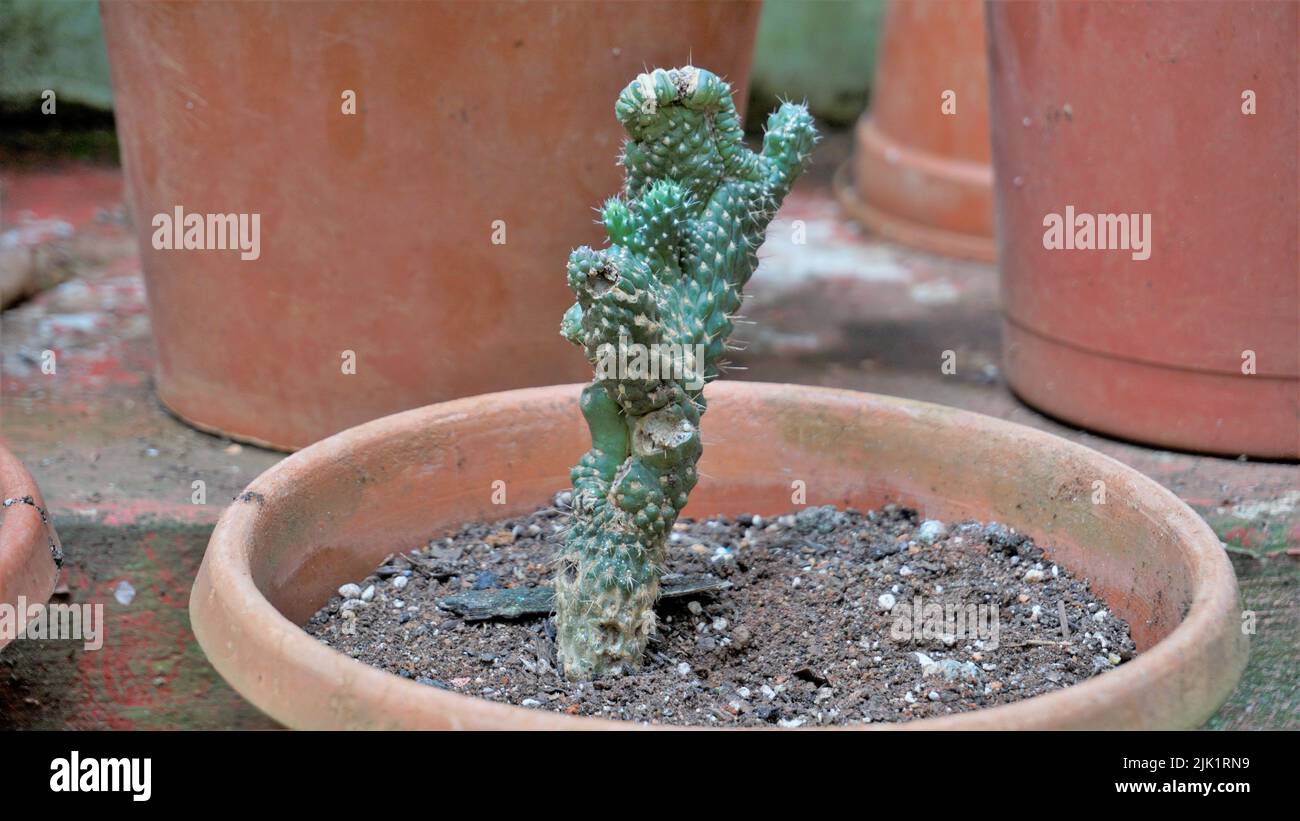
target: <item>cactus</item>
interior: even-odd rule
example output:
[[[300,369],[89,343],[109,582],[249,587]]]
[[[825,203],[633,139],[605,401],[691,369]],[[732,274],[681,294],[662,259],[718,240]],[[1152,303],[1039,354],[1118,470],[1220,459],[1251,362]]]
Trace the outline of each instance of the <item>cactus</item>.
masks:
[[[597,375],[581,394],[581,408],[591,432],[592,447],[572,470],[572,520],[559,556],[555,589],[558,655],[565,675],[571,679],[614,674],[637,668],[653,628],[666,538],[697,480],[704,383],[716,378],[744,286],[754,270],[765,229],[808,158],[817,133],[805,106],[786,103],[769,117],[761,155],[746,149],[729,85],[711,72],[689,66],[639,75],[619,96],[615,113],[628,134],[622,159],[627,174],[622,194],[607,201],[599,213],[610,243],[606,249],[577,248],[568,259],[567,278],[577,300],[561,320],[561,335],[583,348]]]

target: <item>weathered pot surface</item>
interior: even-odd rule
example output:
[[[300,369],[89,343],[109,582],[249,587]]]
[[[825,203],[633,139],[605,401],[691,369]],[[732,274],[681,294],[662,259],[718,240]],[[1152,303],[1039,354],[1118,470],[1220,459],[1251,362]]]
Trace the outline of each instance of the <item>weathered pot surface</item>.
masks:
[[[43,499],[35,482],[19,460],[0,444],[0,498],[5,505],[0,511],[0,605],[8,605],[16,609],[22,604],[43,604],[47,602],[55,586],[59,570],[54,557],[61,557],[61,546],[52,525],[48,522]],[[13,639],[0,630],[0,649]]]
[[[114,107],[158,356],[155,383],[159,397],[175,414],[198,428],[289,451],[369,419],[426,404],[491,391],[585,378],[589,367],[555,331],[556,320],[574,301],[561,272],[572,247],[603,240],[589,209],[622,185],[617,159],[625,133],[613,113],[618,92],[648,66],[684,64],[693,53],[732,82],[738,103],[744,101],[761,4],[746,1],[601,3],[426,0],[400,3],[105,3],[101,12],[114,87]],[[154,217],[229,212],[259,216],[257,252],[159,250]]]
[[[936,518],[998,520],[1032,535],[1060,563],[1088,579],[1116,613],[1128,620],[1140,652],[1133,661],[1077,686],[997,708],[897,725],[933,729],[1191,728],[1210,717],[1236,684],[1247,657],[1235,577],[1220,544],[1207,525],[1168,490],[1115,460],[1042,432],[965,411],[878,395],[792,385],[728,382],[710,386],[702,477],[685,515],[786,512],[794,479],[806,482],[808,504],[840,504],[866,509],[895,501]],[[296,728],[600,729],[631,725],[495,703],[423,685],[377,670],[319,643],[299,628],[344,582],[365,576],[389,554],[421,545],[468,522],[521,514],[549,502],[590,440],[577,406],[580,386],[566,385],[489,394],[406,411],[347,430],[291,456],[253,482],[219,520],[190,599],[197,639],[218,671],[242,694],[279,721]],[[491,504],[496,480],[506,482],[506,504]],[[1104,488],[1105,504],[1094,504],[1098,488]]]
[[[1300,278],[1297,274],[1300,155],[1300,65],[1295,58],[1300,9],[1295,3],[992,3],[988,9],[989,76],[1006,380],[1019,397],[1044,412],[1100,433],[1171,448],[1276,459],[1300,460]],[[1044,230],[1050,215],[1073,224],[1084,217],[1112,218],[1131,213],[1129,226],[1146,226],[1141,252],[1134,233],[1127,243],[1109,237],[1107,250],[1051,246]],[[1248,108],[1253,99],[1277,101],[1277,105]]]

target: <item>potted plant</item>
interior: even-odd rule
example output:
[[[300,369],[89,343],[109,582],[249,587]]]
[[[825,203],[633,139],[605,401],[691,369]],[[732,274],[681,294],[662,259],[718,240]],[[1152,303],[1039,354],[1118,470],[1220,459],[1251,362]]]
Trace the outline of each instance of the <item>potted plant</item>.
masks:
[[[1115,461],[1055,437],[986,417],[911,401],[801,386],[706,382],[717,376],[734,312],[767,222],[807,158],[815,133],[803,106],[785,105],[771,117],[760,155],[743,148],[729,87],[710,72],[689,68],[645,73],[623,90],[615,109],[627,132],[625,190],[600,210],[611,244],[599,251],[581,246],[569,258],[568,281],[578,300],[561,322],[562,335],[582,346],[597,374],[589,385],[527,389],[463,399],[385,417],[326,439],[287,458],[251,484],[217,523],[190,601],[195,634],[215,667],[237,690],[275,718],[293,727],[590,728],[621,726],[618,722],[523,702],[521,707],[471,695],[472,674],[444,683],[405,666],[394,676],[329,646],[300,627],[336,618],[346,634],[360,611],[397,631],[380,642],[408,661],[412,614],[408,597],[465,576],[465,569],[439,569],[423,557],[452,561],[458,527],[530,512],[548,503],[576,452],[563,533],[538,530],[533,544],[558,551],[553,587],[492,591],[494,572],[483,570],[472,589],[438,601],[438,611],[457,614],[468,599],[505,599],[511,617],[555,609],[554,639],[528,634],[556,651],[550,686],[571,694],[624,675],[634,688],[656,626],[662,567],[687,548],[670,546],[682,513],[771,515],[789,510],[795,485],[807,505],[912,506],[936,518],[877,545],[882,564],[867,606],[889,610],[915,587],[909,565],[947,561],[949,547],[974,562],[1013,568],[1019,589],[1074,570],[1106,604],[1072,619],[1086,637],[1044,644],[1083,647],[1122,618],[1140,654],[1131,660],[1082,659],[1096,676],[1074,686],[989,709],[932,713],[908,725],[949,728],[1192,727],[1205,720],[1230,692],[1244,665],[1246,648],[1232,569],[1209,528],[1168,491]],[[905,653],[903,675],[980,680],[985,645],[969,643],[969,660]],[[842,532],[841,549],[804,538],[774,549],[801,565],[831,549],[861,569],[868,549]],[[734,579],[779,601],[800,585],[778,573],[743,579],[755,519],[748,515]],[[954,538],[936,546],[943,523],[973,516],[999,521],[990,531],[998,553]],[[500,657],[474,649],[487,630],[438,639],[458,663],[467,653],[492,666]],[[851,680],[859,662],[846,660],[833,674],[807,668],[790,674],[833,699],[830,675]],[[850,514],[814,507],[808,516],[825,542]],[[883,654],[883,635],[848,638],[831,630],[818,643],[866,646]],[[471,525],[476,550],[517,538],[523,527],[496,533]],[[421,610],[419,632],[460,629],[457,620]],[[478,678],[480,694],[525,673],[492,668]],[[995,592],[1036,622],[1042,614],[1027,592],[1018,603],[1009,588]],[[660,651],[646,675],[692,674],[690,663],[666,664]],[[748,664],[743,635],[724,635],[733,664]],[[782,624],[767,623],[754,641],[776,650]],[[526,580],[526,569],[492,553],[490,565]],[[698,622],[698,632],[727,630],[724,618]],[[351,583],[375,571],[386,591]],[[1043,539],[1049,554],[1027,548],[1025,533]],[[699,603],[682,622],[693,639]],[[937,689],[921,694],[928,704],[944,703]],[[811,601],[826,599],[810,576]],[[700,438],[706,406],[709,447]]]
[[[61,545],[51,523],[41,494],[30,474],[8,449],[0,445],[0,539],[0,607],[8,611],[0,614],[0,620],[12,626],[26,619],[26,614],[17,615],[29,605],[45,605],[54,589],[63,560]],[[0,630],[0,649],[15,638],[9,629]]]
[[[703,386],[717,377],[743,287],[753,272],[767,226],[808,158],[817,132],[805,107],[786,103],[769,118],[761,155],[747,150],[729,86],[711,72],[690,67],[644,74],[621,93],[615,109],[629,136],[623,160],[628,173],[622,196],[607,201],[600,214],[611,245],[606,250],[578,249],[569,257],[568,281],[578,300],[563,317],[562,335],[582,347],[598,375],[583,392],[581,405],[592,435],[592,447],[573,470],[573,519],[559,562],[555,593],[560,664],[568,676],[601,675],[637,666],[652,631],[666,539],[698,478],[696,466],[702,451],[699,423],[706,407]]]
[[[291,450],[368,419],[419,405],[493,390],[579,380],[584,368],[554,333],[552,314],[567,306],[568,293],[546,265],[584,236],[596,241],[588,205],[617,184],[617,169],[603,161],[618,147],[618,125],[603,115],[627,74],[704,53],[741,90],[746,86],[760,7],[758,2],[443,2],[414,3],[103,3],[102,11],[128,195],[140,246],[157,354],[156,388],[166,406],[193,425],[263,445]],[[210,215],[248,217],[239,248],[206,230],[192,242],[180,231],[185,221]]]

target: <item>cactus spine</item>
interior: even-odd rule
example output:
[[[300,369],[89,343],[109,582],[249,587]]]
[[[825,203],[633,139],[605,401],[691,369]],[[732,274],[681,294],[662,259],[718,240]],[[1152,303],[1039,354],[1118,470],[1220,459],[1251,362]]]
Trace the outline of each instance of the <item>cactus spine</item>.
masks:
[[[573,519],[558,561],[556,592],[558,653],[565,675],[571,679],[613,674],[637,667],[656,622],[654,610],[667,537],[697,480],[704,382],[716,378],[743,287],[753,272],[766,227],[805,164],[817,134],[805,106],[787,103],[769,117],[761,155],[746,149],[729,85],[708,71],[688,66],[641,75],[620,93],[615,112],[628,134],[622,161],[627,173],[623,193],[607,201],[599,213],[610,243],[606,249],[577,248],[570,256],[566,274],[577,301],[562,318],[561,335],[583,347],[597,374],[581,395],[581,408],[591,432],[592,447],[573,469]]]

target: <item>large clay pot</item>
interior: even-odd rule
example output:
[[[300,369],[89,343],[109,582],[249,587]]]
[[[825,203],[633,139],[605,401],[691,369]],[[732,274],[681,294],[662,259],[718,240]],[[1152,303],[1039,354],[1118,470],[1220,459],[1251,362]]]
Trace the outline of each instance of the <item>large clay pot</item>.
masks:
[[[1007,378],[1021,398],[1051,414],[1096,431],[1168,447],[1224,454],[1300,458],[1300,281],[1297,233],[1298,13],[1297,3],[989,3],[990,67]],[[1064,215],[1068,205],[1077,213],[1151,215],[1149,259],[1139,260],[1128,250],[1049,250],[1044,246],[1047,214]],[[1246,91],[1252,91],[1256,114],[1244,113]]]
[[[992,261],[995,254],[983,5],[978,0],[908,0],[887,4],[870,109],[857,125],[851,180],[845,167],[837,177],[835,190],[850,214],[887,239],[947,255]],[[956,107],[945,114],[945,101]]]
[[[1242,672],[1247,653],[1234,574],[1215,534],[1194,512],[1162,486],[1106,456],[1042,432],[981,415],[914,401],[823,388],[728,381],[709,386],[702,474],[685,515],[780,513],[789,509],[791,477],[805,477],[809,504],[837,503],[865,509],[896,501],[949,521],[970,517],[1003,522],[1033,536],[1060,562],[1084,578],[1130,626],[1140,654],[1132,661],[1074,687],[993,709],[907,723],[906,728],[1196,728],[1225,700]],[[628,725],[500,704],[425,686],[367,666],[318,642],[299,627],[345,582],[367,574],[401,545],[421,545],[468,522],[521,514],[550,502],[555,491],[568,485],[568,469],[591,444],[578,407],[579,385],[513,391],[448,402],[383,418],[340,433],[287,458],[253,482],[217,523],[189,605],[196,637],[213,665],[241,694],[282,723],[297,728],[600,728]],[[508,505],[491,504],[493,481],[506,480]],[[1105,483],[1106,504],[1093,504],[1098,481]]]
[[[487,391],[583,378],[589,369],[579,352],[558,336],[558,318],[572,301],[563,268],[571,247],[602,241],[591,210],[622,185],[617,161],[623,134],[612,110],[619,91],[646,67],[685,64],[691,57],[728,79],[743,102],[759,8],[757,2],[678,2],[158,3],[110,2],[102,5],[129,196],[141,245],[153,330],[158,349],[157,390],[168,407],[197,426],[273,447],[294,448],[370,418],[426,403]],[[260,213],[260,257],[242,262],[238,251],[154,250],[152,218],[179,206],[187,213]],[[343,93],[355,92],[356,115],[343,114]]]
[[[0,604],[13,608],[16,615],[20,606],[46,604],[53,590],[60,570],[55,560],[61,561],[61,545],[47,514],[42,496],[30,474],[12,453],[0,443],[0,500],[4,505],[0,510]],[[0,649],[13,639],[0,630]]]

